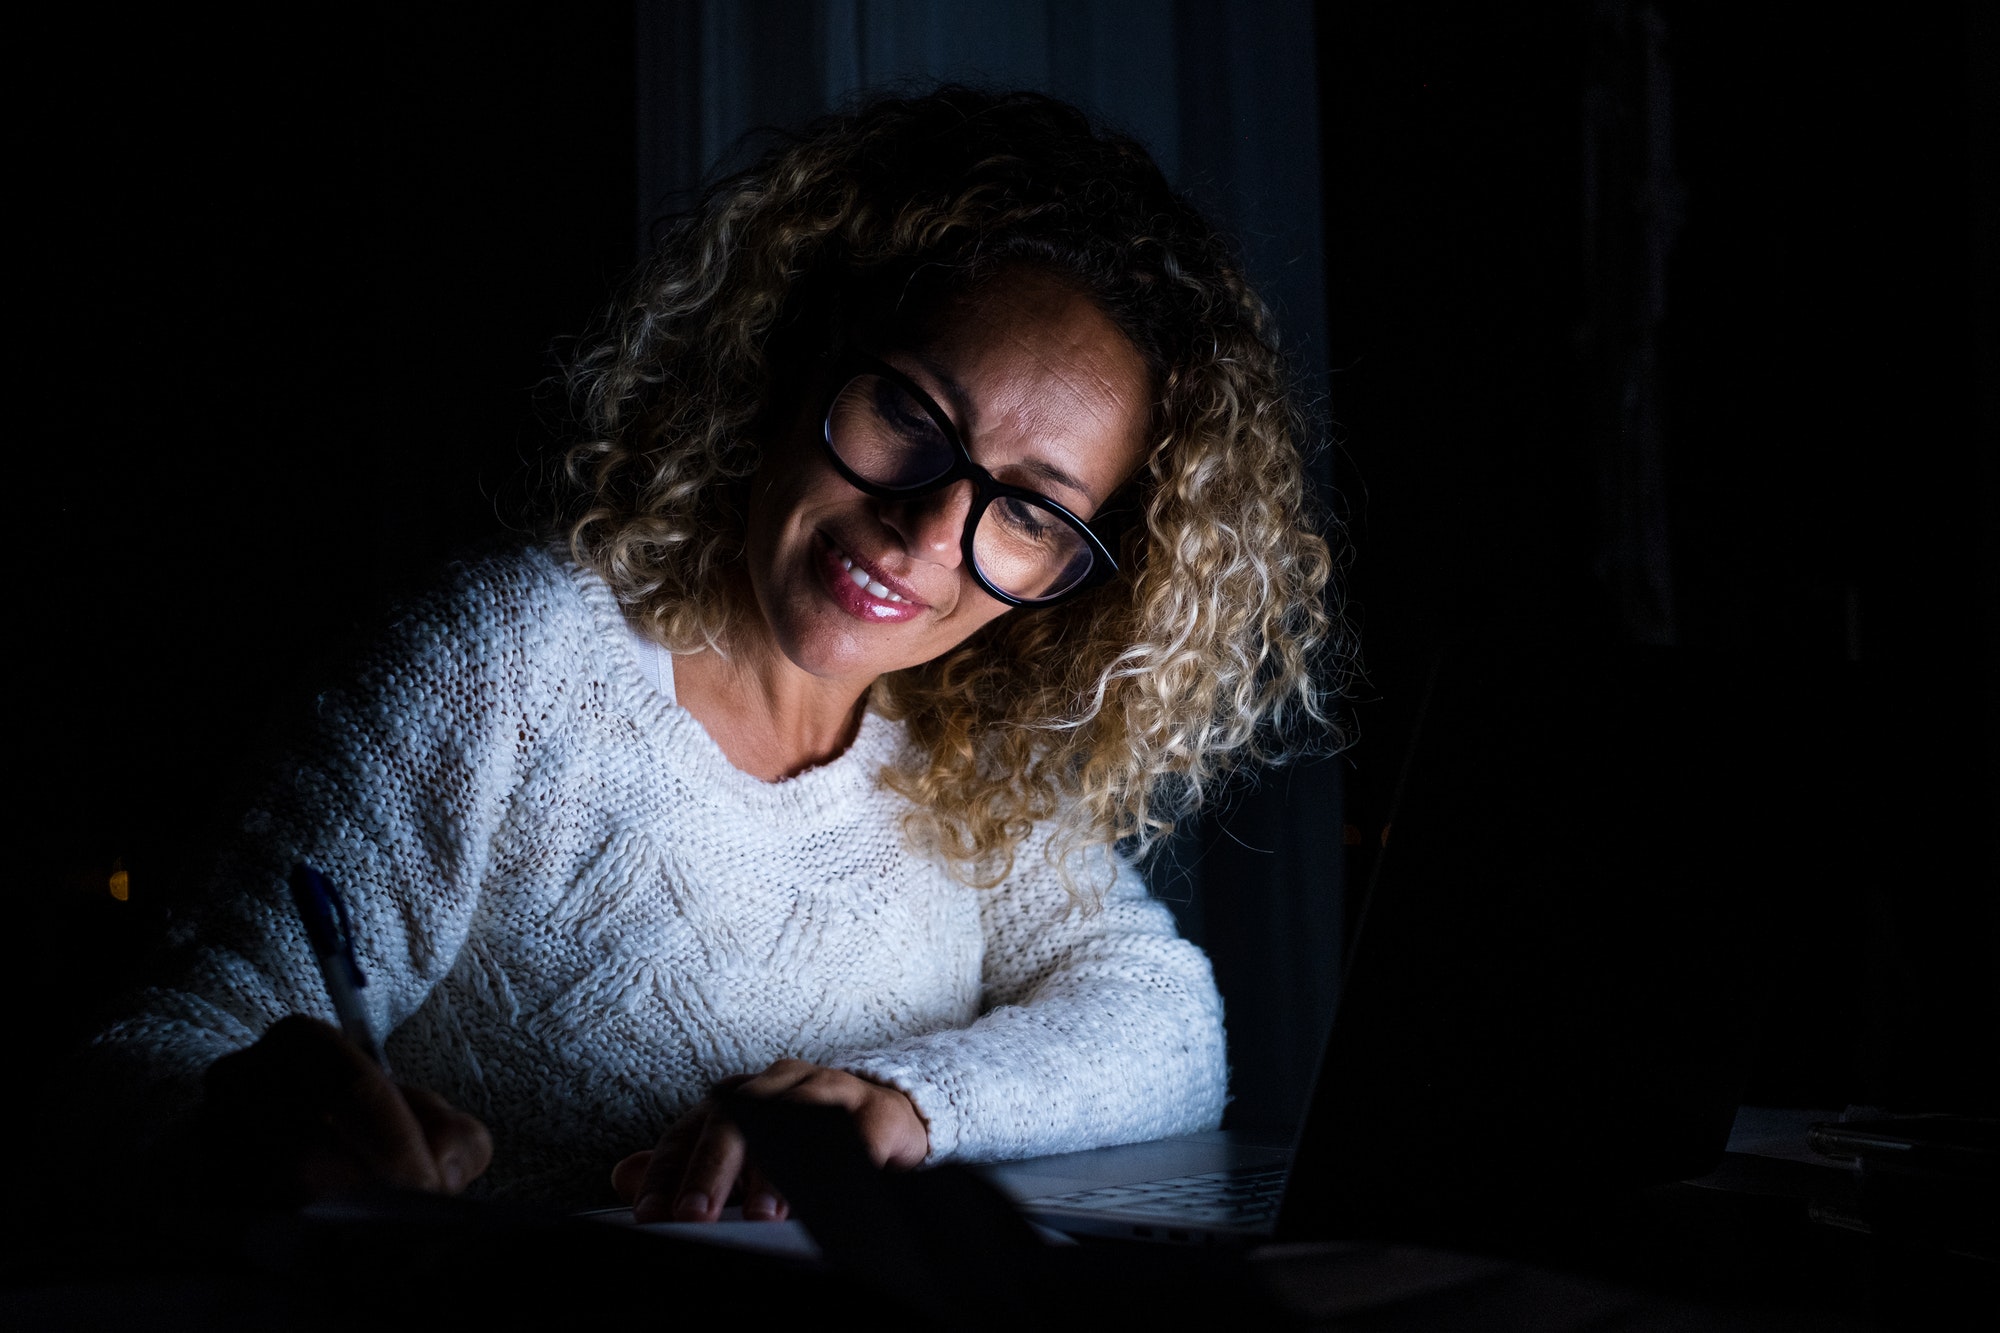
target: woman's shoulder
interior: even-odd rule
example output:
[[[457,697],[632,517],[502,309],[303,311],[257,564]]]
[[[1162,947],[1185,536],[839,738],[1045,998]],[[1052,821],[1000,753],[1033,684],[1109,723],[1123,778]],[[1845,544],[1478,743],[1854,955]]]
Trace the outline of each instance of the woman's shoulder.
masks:
[[[444,637],[464,644],[510,640],[550,646],[567,643],[580,647],[617,625],[620,614],[614,594],[595,573],[574,563],[563,553],[542,544],[515,544],[484,549],[453,560],[416,595],[402,602],[390,619],[393,630]]]
[[[603,675],[607,645],[616,643],[622,617],[613,594],[602,580],[547,546],[517,544],[472,552],[453,560],[396,603],[346,679],[367,694],[401,695],[431,687],[471,688],[478,680],[503,694],[534,691],[551,682]]]

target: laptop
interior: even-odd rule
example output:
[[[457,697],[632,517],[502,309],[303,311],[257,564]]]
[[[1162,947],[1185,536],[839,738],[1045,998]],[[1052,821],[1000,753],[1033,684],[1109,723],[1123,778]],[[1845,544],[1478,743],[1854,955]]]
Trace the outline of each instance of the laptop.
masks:
[[[1439,656],[1409,734],[1383,849],[1374,866],[1308,1110],[1293,1143],[1220,1132],[1000,1165],[984,1172],[1036,1222],[1069,1233],[1193,1244],[1349,1238],[1439,1239],[1475,1221],[1494,1226],[1702,1175],[1720,1159],[1748,1072],[1764,1000],[1760,962],[1777,908],[1770,859],[1785,842],[1758,790],[1780,738],[1756,705],[1774,696],[1734,667],[1676,650],[1510,642],[1488,637]]]

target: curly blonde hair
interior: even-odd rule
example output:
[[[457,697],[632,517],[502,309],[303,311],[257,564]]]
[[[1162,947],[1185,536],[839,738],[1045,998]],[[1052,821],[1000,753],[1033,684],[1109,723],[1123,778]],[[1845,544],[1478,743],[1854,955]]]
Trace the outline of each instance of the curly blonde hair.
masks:
[[[1277,761],[1338,736],[1329,708],[1347,679],[1348,639],[1330,586],[1335,564],[1313,508],[1298,444],[1301,431],[1269,313],[1249,287],[1226,239],[1171,189],[1144,150],[1051,98],[946,87],[924,97],[883,100],[816,122],[742,173],[721,181],[669,228],[605,333],[570,369],[585,436],[568,451],[568,537],[575,558],[602,574],[636,622],[675,652],[725,648],[732,614],[725,571],[743,554],[746,489],[770,423],[794,409],[812,370],[880,323],[1024,265],[1069,284],[1097,303],[1149,363],[1155,388],[1150,455],[1115,503],[1130,512],[1117,578],[1066,604],[1003,615],[939,658],[878,680],[869,706],[905,723],[912,747],[881,779],[911,800],[905,836],[973,886],[997,884],[1035,823],[1056,820],[1049,853],[1070,881],[1071,852],[1113,842],[1142,857],[1244,760]]]

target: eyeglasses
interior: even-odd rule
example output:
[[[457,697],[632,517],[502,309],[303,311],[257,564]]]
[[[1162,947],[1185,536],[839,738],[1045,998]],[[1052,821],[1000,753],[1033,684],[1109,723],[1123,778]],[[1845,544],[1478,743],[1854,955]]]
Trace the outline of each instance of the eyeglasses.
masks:
[[[961,536],[963,558],[983,590],[1013,606],[1047,606],[1075,595],[1109,578],[1118,568],[1109,548],[1091,525],[1051,499],[1032,490],[1004,483],[973,461],[956,427],[932,398],[904,374],[871,356],[851,356],[828,403],[822,438],[834,467],[855,488],[883,500],[917,499],[969,478],[974,493]]]

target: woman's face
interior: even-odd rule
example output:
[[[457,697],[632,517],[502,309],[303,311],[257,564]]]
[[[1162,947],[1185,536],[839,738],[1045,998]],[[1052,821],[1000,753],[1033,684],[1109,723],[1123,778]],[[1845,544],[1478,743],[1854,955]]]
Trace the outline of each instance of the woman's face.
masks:
[[[783,654],[816,678],[864,681],[938,657],[1010,608],[982,590],[962,561],[961,534],[973,495],[970,480],[913,500],[879,500],[852,487],[831,467],[819,442],[823,396],[814,395],[782,439],[771,441],[753,484],[747,522],[748,575],[758,609]],[[1034,489],[1088,519],[1139,466],[1147,445],[1151,385],[1142,357],[1091,300],[1038,273],[999,276],[953,304],[905,344],[870,349],[919,384],[951,418],[973,458],[1001,481]],[[856,586],[854,571],[866,571],[869,587]]]

